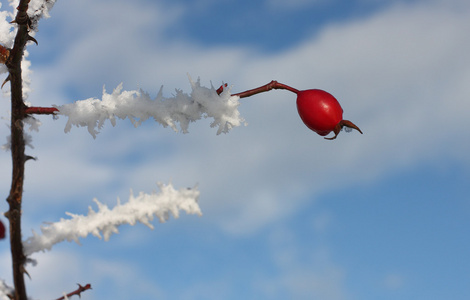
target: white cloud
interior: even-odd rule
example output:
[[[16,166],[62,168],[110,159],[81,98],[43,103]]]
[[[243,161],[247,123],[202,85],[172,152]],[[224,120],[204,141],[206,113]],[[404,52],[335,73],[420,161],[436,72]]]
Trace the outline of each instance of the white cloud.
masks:
[[[332,300],[347,299],[347,295],[344,284],[345,276],[345,270],[332,261],[331,254],[327,247],[321,243],[317,243],[314,251],[301,241],[304,238],[298,238],[295,233],[285,228],[272,230],[269,241],[270,253],[275,271],[268,275],[260,276],[256,283],[259,289],[264,293],[263,298],[276,298],[308,299],[315,298]]]
[[[175,87],[189,91],[186,75],[201,76],[203,83],[227,81],[238,91],[255,87],[275,79],[300,89],[323,88],[337,96],[344,108],[344,116],[360,126],[365,135],[343,133],[333,142],[324,140],[304,127],[297,115],[294,95],[284,91],[275,91],[243,100],[240,110],[250,125],[218,137],[205,121],[189,127],[189,135],[175,134],[151,121],[136,130],[126,121],[120,121],[115,129],[107,124],[95,142],[86,131],[74,130],[66,136],[63,132],[64,120],[52,121],[50,117],[40,117],[44,125],[34,137],[35,150],[27,152],[39,158],[38,162],[27,162],[25,217],[46,215],[56,220],[63,215],[53,215],[54,206],[89,206],[93,197],[114,203],[117,195],[126,198],[131,187],[136,191],[153,189],[155,182],[172,180],[175,186],[192,186],[198,182],[201,193],[200,204],[204,214],[200,222],[210,222],[232,234],[251,234],[299,210],[320,192],[382,178],[399,169],[411,168],[421,163],[436,164],[444,158],[468,165],[469,141],[462,138],[470,105],[468,50],[470,46],[468,4],[462,3],[457,10],[453,7],[456,2],[425,2],[412,5],[399,4],[365,19],[333,24],[285,52],[267,55],[247,48],[204,47],[167,36],[165,31],[185,16],[185,8],[151,6],[143,12],[138,5],[116,2],[121,6],[83,1],[57,3],[48,22],[63,22],[56,31],[40,31],[38,35],[40,46],[30,50],[32,56],[43,47],[56,54],[47,65],[32,64],[32,92],[29,100],[35,104],[46,105],[71,102],[69,89],[84,98],[98,96],[105,82],[110,90],[121,81],[131,90],[141,85],[145,90],[157,92],[161,84],[165,84],[164,93],[170,94]],[[283,259],[295,262],[276,280],[261,278],[259,282],[267,288],[278,285],[299,293],[312,292],[329,299],[341,299],[344,295],[341,286],[344,271],[328,258],[328,264],[312,271],[307,269],[321,259],[310,257],[311,264],[304,268],[290,248],[283,254],[273,255],[280,267]],[[40,265],[49,266],[47,259],[62,256],[55,249],[53,255],[47,253],[39,259]],[[1,190],[5,195],[9,188],[9,172],[4,171]],[[139,272],[124,264],[114,268],[126,270],[132,275]],[[63,261],[87,261],[82,257],[64,256]],[[116,18],[117,9],[125,9],[127,18]],[[0,108],[4,116],[8,110],[8,101],[2,101]],[[8,166],[9,153],[2,153],[0,159]],[[319,230],[329,222],[327,218],[315,225]],[[108,262],[108,275],[113,276],[113,263]],[[92,275],[87,266],[72,265]],[[8,135],[7,128],[0,125],[0,135]],[[34,284],[40,287],[42,282],[35,275]],[[58,286],[66,288],[70,282],[59,282]],[[38,274],[50,272],[46,269],[38,269]],[[65,263],[50,263],[58,268]],[[89,14],[89,6],[97,10]]]
[[[27,191],[45,198],[51,186],[45,181],[53,182],[62,188],[53,191],[62,198],[72,197],[83,186],[88,186],[85,202],[108,191],[102,190],[117,186],[116,195],[107,195],[113,203],[117,195],[127,196],[129,188],[144,190],[152,189],[155,182],[173,179],[176,185],[201,185],[201,205],[207,219],[214,221],[233,233],[256,231],[274,220],[288,216],[302,206],[303,201],[311,201],[311,195],[341,185],[379,178],[399,168],[405,168],[417,163],[433,161],[444,153],[451,159],[463,160],[469,143],[459,140],[458,128],[463,128],[468,108],[470,65],[464,63],[468,48],[468,8],[456,10],[442,3],[410,5],[401,4],[368,18],[326,27],[321,33],[282,53],[267,55],[244,48],[205,48],[167,37],[164,29],[176,25],[179,18],[184,17],[184,9],[153,6],[143,13],[137,6],[93,4],[101,14],[93,13],[83,20],[76,20],[75,15],[86,15],[85,3],[72,7],[73,17],[64,7],[55,6],[54,11],[76,37],[63,46],[62,53],[48,65],[34,67],[33,81],[36,93],[30,100],[46,105],[75,100],[66,98],[65,88],[71,86],[85,98],[100,95],[102,83],[122,81],[132,90],[139,83],[147,90],[157,92],[161,84],[165,84],[164,93],[170,94],[174,86],[190,91],[186,76],[187,70],[194,76],[202,75],[202,83],[227,81],[234,86],[234,92],[259,86],[273,79],[300,88],[323,88],[334,94],[343,105],[345,118],[353,121],[363,129],[365,135],[343,133],[335,142],[325,141],[304,127],[297,115],[295,107],[295,95],[285,91],[274,91],[242,100],[241,111],[250,126],[220,137],[203,122],[190,126],[188,135],[176,135],[153,122],[134,130],[126,119],[114,129],[107,125],[96,141],[76,130],[64,136],[62,132],[63,120],[52,122],[46,118],[42,130],[34,136],[38,161],[28,166]],[[127,18],[116,25],[112,20],[120,9],[125,9]],[[136,163],[124,165],[121,160],[137,155]],[[47,165],[55,169],[45,177],[39,175]],[[99,158],[114,152],[111,160],[102,163]],[[147,28],[158,27],[153,36],[149,37]],[[70,33],[64,32],[57,36],[57,41]],[[54,42],[53,37],[44,37],[47,41]]]

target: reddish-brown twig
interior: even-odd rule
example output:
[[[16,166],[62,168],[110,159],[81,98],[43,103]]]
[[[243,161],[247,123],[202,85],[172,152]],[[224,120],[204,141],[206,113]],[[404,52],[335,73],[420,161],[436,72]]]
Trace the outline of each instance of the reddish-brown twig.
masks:
[[[25,112],[25,114],[46,114],[44,115],[54,114],[59,111],[57,108],[51,107],[26,107]]]
[[[88,290],[88,289],[92,289],[90,284],[86,284],[85,286],[80,286],[82,285],[78,284],[79,288],[76,290],[70,293],[66,294],[67,299],[68,298],[74,295],[78,295],[80,298],[82,292]],[[58,300],[63,300],[66,298],[63,296],[57,299]]]
[[[296,89],[284,84],[278,82],[274,80],[269,83],[260,87],[242,92],[241,93],[233,94],[233,96],[239,96],[240,98],[249,97],[259,93],[265,92],[269,91],[273,89],[285,89],[297,94],[300,91]]]

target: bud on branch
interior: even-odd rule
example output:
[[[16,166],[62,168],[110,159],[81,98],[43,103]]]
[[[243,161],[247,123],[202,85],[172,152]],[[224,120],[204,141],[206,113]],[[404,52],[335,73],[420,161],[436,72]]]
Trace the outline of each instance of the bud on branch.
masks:
[[[1,45],[0,46],[0,62],[1,64],[5,64],[10,55],[10,50],[7,48]]]

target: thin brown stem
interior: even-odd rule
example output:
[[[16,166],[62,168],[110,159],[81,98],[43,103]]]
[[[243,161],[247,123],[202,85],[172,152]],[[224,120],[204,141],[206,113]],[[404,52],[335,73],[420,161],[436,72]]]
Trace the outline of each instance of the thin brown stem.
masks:
[[[260,93],[269,91],[273,89],[285,89],[297,94],[300,91],[296,89],[284,84],[278,82],[274,80],[269,83],[260,87],[242,92],[241,93],[233,94],[233,96],[239,96],[240,98],[249,97]]]
[[[81,293],[86,290],[91,289],[91,285],[89,284],[84,285],[86,286],[80,286],[82,285],[78,284],[79,287],[74,291],[70,293],[66,294],[67,298],[68,298],[74,295],[79,295],[77,296],[81,297]],[[61,297],[57,299],[55,300],[64,300],[65,298],[66,297]]]
[[[52,115],[59,111],[57,108],[51,107],[26,107],[25,112],[25,114],[31,114],[48,115]]]

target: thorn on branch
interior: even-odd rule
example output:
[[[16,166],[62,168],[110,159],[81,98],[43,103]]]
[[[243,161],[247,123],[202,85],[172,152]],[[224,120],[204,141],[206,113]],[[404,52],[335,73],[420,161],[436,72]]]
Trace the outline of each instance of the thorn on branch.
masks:
[[[38,41],[33,37],[29,35],[28,36],[28,41],[32,41],[33,42],[37,45],[38,45]]]
[[[88,290],[88,289],[92,289],[90,284],[86,284],[85,286],[81,286],[80,284],[76,284],[79,286],[78,289],[70,293],[66,294],[66,296],[67,298],[72,296],[74,295],[78,295],[80,298],[82,292]],[[55,300],[63,300],[66,298],[63,296],[57,299]]]
[[[26,155],[25,158],[25,162],[29,160],[33,160],[36,161],[37,159],[38,158],[28,155]]]
[[[30,275],[27,271],[24,265],[23,264],[21,268],[23,273],[27,275],[30,280],[31,280],[31,276]]]
[[[3,88],[3,87],[6,83],[10,81],[11,78],[9,74],[2,84],[0,88],[0,89]]]

